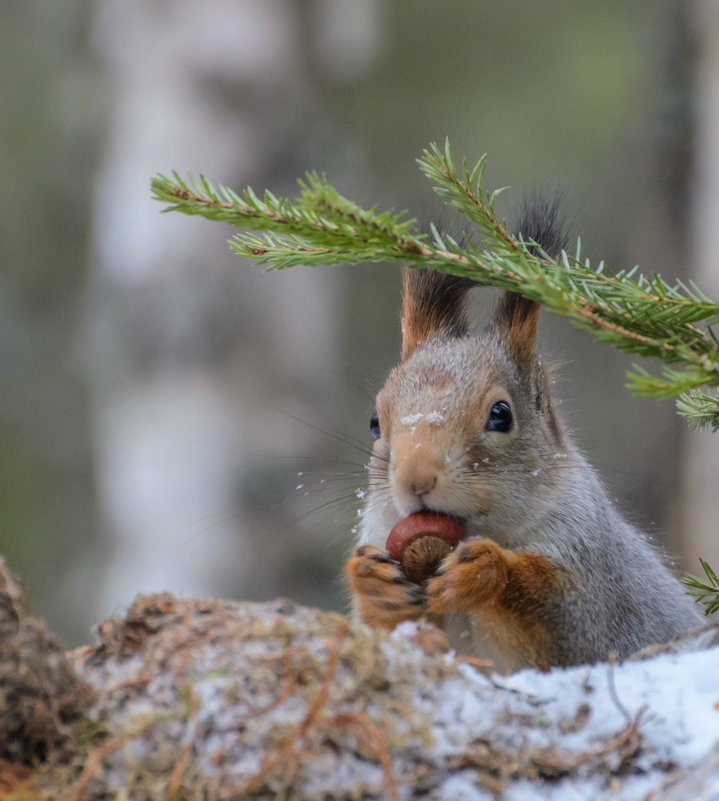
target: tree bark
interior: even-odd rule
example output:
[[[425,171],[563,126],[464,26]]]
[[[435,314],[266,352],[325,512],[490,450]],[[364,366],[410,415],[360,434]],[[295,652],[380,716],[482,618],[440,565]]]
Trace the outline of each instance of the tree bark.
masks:
[[[693,185],[693,195],[691,199],[690,238],[693,278],[703,291],[713,297],[719,297],[719,249],[715,238],[719,219],[719,6],[711,0],[701,0],[691,5],[697,46],[696,97],[696,126]],[[695,572],[699,572],[697,557],[701,556],[715,567],[719,562],[719,494],[716,489],[719,472],[719,443],[717,434],[705,430],[685,433],[681,455],[678,524],[687,564],[697,566]]]
[[[167,594],[138,597],[124,618],[112,618],[98,624],[98,642],[64,658],[38,622],[28,618],[21,593],[0,564],[0,789],[23,798],[68,801],[187,799],[391,799],[488,801],[524,797],[585,798],[670,799],[689,786],[695,799],[704,799],[719,779],[714,681],[719,639],[717,626],[704,627],[669,646],[658,646],[623,664],[598,664],[542,673],[528,670],[507,677],[485,672],[445,651],[439,632],[428,624],[403,624],[391,635],[349,622],[346,618],[279,600],[265,604],[183,599]]]

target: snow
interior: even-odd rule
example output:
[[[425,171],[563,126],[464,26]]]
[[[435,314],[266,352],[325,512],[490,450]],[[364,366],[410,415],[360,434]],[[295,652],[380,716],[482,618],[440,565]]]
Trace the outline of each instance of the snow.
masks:
[[[123,782],[120,764],[129,753],[134,761],[153,763],[153,742],[194,743],[193,759],[204,776],[227,772],[242,782],[267,768],[266,756],[284,742],[296,742],[297,753],[312,752],[302,769],[303,798],[323,797],[326,792],[376,796],[388,782],[376,746],[372,746],[373,724],[386,742],[388,763],[399,799],[482,801],[501,797],[503,801],[610,801],[644,801],[675,780],[701,781],[672,800],[719,801],[719,645],[705,648],[717,638],[711,627],[648,657],[540,672],[528,669],[509,675],[482,672],[452,653],[428,654],[415,644],[434,629],[426,623],[405,621],[387,637],[363,625],[351,627],[336,616],[295,606],[174,601],[171,620],[149,639],[143,653],[124,658],[90,659],[82,665],[86,680],[105,688],[104,714],[98,707],[92,714],[139,733],[127,751],[114,753],[113,781]],[[180,688],[191,688],[192,712],[188,718],[188,697]],[[331,654],[341,654],[330,670]],[[492,795],[492,786],[501,787],[501,795]],[[356,721],[350,727],[332,721]]]
[[[645,706],[648,713],[641,727],[642,734],[652,743],[653,761],[658,756],[685,766],[692,764],[711,750],[719,738],[719,648],[687,654],[660,654],[650,660],[629,661],[615,666],[603,663],[594,666],[568,669],[555,669],[547,673],[528,670],[515,674],[510,680],[520,688],[516,692],[541,706],[544,717],[555,722],[571,718],[581,704],[590,702],[593,715],[588,725],[563,740],[563,746],[579,750],[588,749],[597,738],[613,736],[628,723],[626,713],[633,719]]]
[[[452,776],[442,783],[440,790],[442,797],[459,801],[493,801],[493,795],[478,788],[474,780],[473,775],[474,771],[467,771],[465,775],[458,775]]]
[[[707,758],[719,744],[719,647],[685,653],[669,652],[616,664],[602,663],[541,672],[529,669],[507,676],[493,674],[486,676],[468,664],[459,664],[456,678],[439,682],[432,693],[417,701],[432,720],[434,740],[431,750],[432,757],[441,758],[468,749],[473,741],[491,738],[492,746],[520,751],[536,748],[567,755],[593,753],[617,740],[631,724],[636,723],[642,746],[634,761],[635,775],[623,777],[619,794],[607,790],[606,778],[600,774],[568,777],[555,783],[544,783],[542,797],[556,801],[598,801],[611,798],[623,801],[643,801],[666,775],[668,764],[677,770],[688,769]],[[489,796],[479,787],[473,770],[445,780],[440,797],[482,801]],[[503,797],[511,801],[529,801],[537,798],[537,782],[524,780],[508,783]],[[412,638],[411,624],[404,624],[395,631],[395,638]],[[621,757],[608,749],[607,764],[616,770]],[[719,801],[719,777],[716,795],[704,788],[703,798]],[[586,722],[579,718],[580,711],[586,716]],[[571,724],[578,719],[575,732]]]
[[[400,423],[404,425],[416,425],[420,420],[424,419],[431,424],[439,425],[445,420],[444,415],[441,411],[433,410],[427,413],[418,412],[406,415],[400,419]]]

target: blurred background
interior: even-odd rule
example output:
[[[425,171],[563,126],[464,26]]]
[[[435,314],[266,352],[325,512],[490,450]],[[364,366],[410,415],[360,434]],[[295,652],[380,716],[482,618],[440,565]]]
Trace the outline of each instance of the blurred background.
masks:
[[[639,263],[644,271],[696,280],[707,293],[719,296],[719,265],[713,233],[719,217],[719,6],[712,0],[578,3],[567,0],[484,2],[409,0],[172,0],[68,0],[56,3],[4,3],[0,31],[0,468],[0,551],[23,581],[33,606],[68,646],[88,640],[92,622],[121,611],[138,592],[170,590],[184,594],[262,600],[280,595],[328,609],[346,608],[340,574],[360,508],[374,395],[399,355],[399,266],[373,265],[266,273],[229,252],[230,227],[176,214],[162,216],[148,189],[153,173],[192,170],[225,185],[295,195],[297,178],[309,169],[325,171],[340,191],[361,203],[410,209],[422,222],[441,218],[439,204],[414,162],[428,143],[449,136],[455,156],[471,161],[488,152],[487,187],[512,186],[502,197],[506,216],[528,190],[562,191],[573,234],[581,235],[584,254],[618,269]],[[668,548],[678,569],[699,572],[698,555],[718,565],[719,435],[689,433],[670,403],[631,397],[623,387],[631,361],[546,312],[541,325],[543,355],[558,365],[556,391],[574,433],[627,515]]]

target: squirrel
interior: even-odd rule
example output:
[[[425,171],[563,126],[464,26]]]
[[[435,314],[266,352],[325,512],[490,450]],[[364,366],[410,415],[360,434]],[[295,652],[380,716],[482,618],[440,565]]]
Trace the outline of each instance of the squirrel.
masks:
[[[390,629],[404,620],[428,619],[442,628],[456,653],[491,660],[494,670],[540,669],[624,658],[650,644],[663,642],[702,621],[696,607],[643,534],[621,517],[596,474],[571,439],[552,402],[547,371],[535,349],[540,304],[508,290],[501,294],[490,322],[482,325],[468,300],[473,280],[418,268],[405,268],[401,359],[379,393],[370,427],[375,440],[369,466],[369,487],[356,547],[345,565],[355,617],[374,627]],[[399,522],[428,511],[462,527],[463,539],[426,581],[411,581],[400,562],[386,551],[387,536]],[[523,238],[554,258],[562,251],[566,240],[555,203],[538,200],[525,206],[517,227]]]

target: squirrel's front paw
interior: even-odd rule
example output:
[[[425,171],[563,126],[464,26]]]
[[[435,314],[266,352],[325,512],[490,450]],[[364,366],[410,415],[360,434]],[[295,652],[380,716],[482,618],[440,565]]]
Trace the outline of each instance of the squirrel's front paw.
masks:
[[[421,587],[409,581],[404,574],[399,563],[392,559],[386,552],[370,545],[358,546],[344,568],[353,594],[355,607],[364,621],[372,626],[392,628],[404,620],[413,620],[419,618],[425,611],[425,596]]]
[[[499,595],[505,588],[508,576],[507,561],[503,551],[494,541],[486,538],[463,543],[446,557],[438,570],[430,580],[427,587],[428,609],[431,613],[438,614],[468,611]]]

